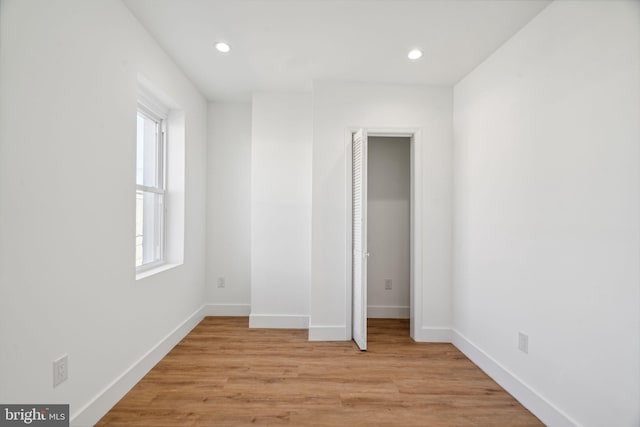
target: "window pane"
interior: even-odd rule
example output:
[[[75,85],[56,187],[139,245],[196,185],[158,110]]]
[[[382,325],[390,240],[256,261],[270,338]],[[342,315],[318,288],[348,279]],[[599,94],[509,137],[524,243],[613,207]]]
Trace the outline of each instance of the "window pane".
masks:
[[[136,267],[161,260],[163,255],[162,251],[164,203],[164,195],[147,191],[137,190],[136,193]]]
[[[137,268],[142,265],[143,261],[143,191],[136,191],[136,223],[135,242],[136,248],[135,252],[136,262],[135,264]]]
[[[137,127],[136,180],[136,184],[151,187],[159,187],[161,183],[159,181],[159,158],[160,154],[159,149],[159,123],[142,113],[138,111],[137,118]]]

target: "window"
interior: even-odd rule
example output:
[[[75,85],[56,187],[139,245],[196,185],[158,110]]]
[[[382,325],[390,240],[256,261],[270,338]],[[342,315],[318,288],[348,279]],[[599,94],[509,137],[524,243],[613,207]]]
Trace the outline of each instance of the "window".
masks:
[[[159,113],[139,103],[137,112],[136,177],[136,210],[135,263],[137,271],[142,271],[165,263],[165,228],[166,166],[165,156],[166,150],[166,116]]]
[[[137,109],[136,122],[136,200],[135,223],[135,279],[142,280],[184,264],[185,208],[185,182],[186,112],[175,100],[142,75],[138,73]]]

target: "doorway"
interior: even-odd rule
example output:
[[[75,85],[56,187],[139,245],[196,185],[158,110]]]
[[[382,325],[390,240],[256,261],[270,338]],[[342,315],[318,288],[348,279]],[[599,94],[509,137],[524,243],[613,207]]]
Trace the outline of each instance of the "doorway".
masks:
[[[350,210],[348,243],[351,291],[348,318],[351,322],[352,337],[361,350],[367,350],[367,322],[369,318],[409,319],[409,335],[413,337],[419,311],[415,309],[420,290],[415,285],[421,272],[414,261],[422,248],[414,237],[420,228],[420,210],[415,198],[420,195],[416,188],[420,182],[420,166],[417,160],[420,154],[419,131],[415,130],[376,131],[360,129],[349,134],[350,169],[348,190]]]
[[[369,136],[368,141],[368,189],[367,200],[368,249],[369,254],[367,266],[367,311],[369,319],[409,319],[410,303],[410,167],[410,138],[399,136]],[[407,327],[406,335],[410,334]]]

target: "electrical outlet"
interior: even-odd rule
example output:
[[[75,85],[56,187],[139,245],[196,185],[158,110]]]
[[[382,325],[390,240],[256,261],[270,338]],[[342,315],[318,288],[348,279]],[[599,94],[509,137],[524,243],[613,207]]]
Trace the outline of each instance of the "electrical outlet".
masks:
[[[68,379],[68,355],[64,355],[58,359],[53,361],[53,386],[55,387]]]
[[[528,354],[528,335],[524,334],[523,332],[519,332],[518,335],[518,349],[523,352],[523,353]]]
[[[390,279],[385,279],[385,290],[391,290],[392,288],[392,280]]]
[[[226,281],[224,276],[219,276],[217,280],[217,287],[220,288],[225,288],[226,284]]]

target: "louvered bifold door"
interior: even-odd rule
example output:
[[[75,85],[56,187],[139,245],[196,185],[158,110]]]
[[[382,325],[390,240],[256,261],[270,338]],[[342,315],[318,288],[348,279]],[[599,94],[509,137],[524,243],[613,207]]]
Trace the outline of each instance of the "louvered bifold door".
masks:
[[[353,315],[352,323],[353,327],[353,339],[361,350],[366,350],[367,340],[367,261],[368,253],[366,248],[367,232],[366,224],[367,200],[367,146],[366,133],[361,129],[353,134],[352,149],[352,243],[353,250],[352,261]]]

